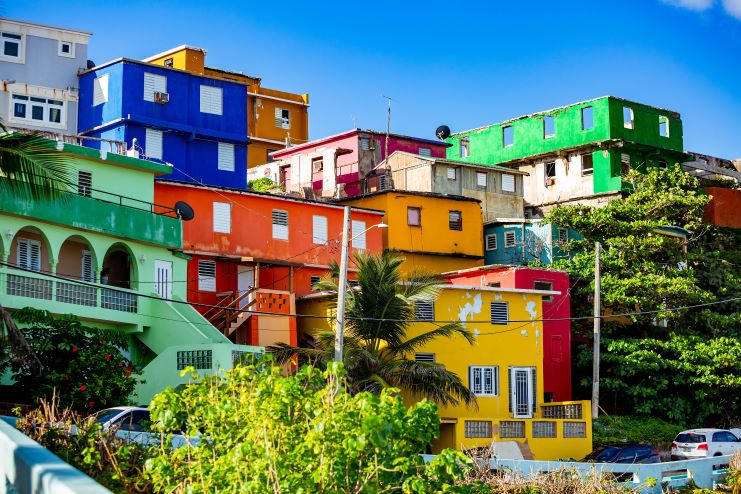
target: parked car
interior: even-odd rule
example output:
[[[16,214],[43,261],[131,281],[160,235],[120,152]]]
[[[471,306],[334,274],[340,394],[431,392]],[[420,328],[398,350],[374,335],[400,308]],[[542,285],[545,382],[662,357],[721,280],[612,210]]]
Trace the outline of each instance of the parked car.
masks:
[[[583,462],[604,463],[635,464],[656,463],[660,463],[660,453],[650,445],[644,444],[627,444],[623,445],[608,446],[596,449],[582,460]]]
[[[147,445],[158,445],[163,437],[160,433],[152,431],[150,427],[151,423],[150,413],[147,408],[126,406],[127,407],[115,407],[102,410],[90,416],[106,430],[115,430],[115,435],[126,442]],[[171,445],[173,449],[183,446],[189,443],[196,446],[200,443],[200,437],[189,437],[179,431],[172,434]]]
[[[741,449],[741,429],[721,429],[707,428],[705,429],[695,429],[684,431],[679,433],[672,444],[671,451],[671,456],[672,460],[692,459],[726,455],[732,454],[736,451]]]

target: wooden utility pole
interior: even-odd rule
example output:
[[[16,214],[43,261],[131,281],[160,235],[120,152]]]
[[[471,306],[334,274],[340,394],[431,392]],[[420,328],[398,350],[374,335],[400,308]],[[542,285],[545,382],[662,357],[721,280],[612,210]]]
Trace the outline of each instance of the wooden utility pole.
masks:
[[[601,305],[600,292],[601,288],[600,271],[600,259],[601,245],[598,240],[595,244],[595,280],[594,303],[593,334],[593,371],[592,394],[592,419],[598,418],[599,404],[600,359],[600,343]]]
[[[391,103],[392,99],[390,97],[384,96],[388,101],[387,124],[387,130],[385,142],[385,153],[383,159],[388,159],[389,138],[390,136],[390,125],[391,107]]]

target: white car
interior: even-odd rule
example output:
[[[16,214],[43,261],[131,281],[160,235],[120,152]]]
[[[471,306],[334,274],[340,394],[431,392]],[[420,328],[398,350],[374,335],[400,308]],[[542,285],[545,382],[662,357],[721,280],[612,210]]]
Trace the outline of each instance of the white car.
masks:
[[[90,417],[100,424],[104,430],[114,430],[117,437],[128,443],[135,443],[145,445],[159,445],[163,436],[159,433],[151,431],[150,426],[151,420],[148,408],[125,406],[127,407],[117,407],[101,410]],[[179,433],[173,433],[171,439],[171,445],[173,449],[189,444],[196,446],[200,443],[200,437],[189,437]]]
[[[741,429],[721,429],[705,428],[703,429],[695,429],[684,431],[679,433],[672,444],[671,449],[671,456],[672,460],[694,459],[726,455],[731,455],[736,451],[741,450]]]

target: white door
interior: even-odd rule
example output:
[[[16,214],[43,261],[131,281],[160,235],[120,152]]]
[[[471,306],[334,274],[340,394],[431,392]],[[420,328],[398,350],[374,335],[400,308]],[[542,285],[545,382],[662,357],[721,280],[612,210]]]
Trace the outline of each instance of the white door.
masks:
[[[238,268],[238,295],[240,296],[254,287],[254,271],[253,267],[249,266],[243,266],[239,265]],[[247,296],[246,298],[240,300],[239,305],[239,309],[243,308],[249,301]]]
[[[514,418],[531,418],[533,414],[534,373],[535,369],[528,367],[510,367],[510,401]]]
[[[161,297],[167,299],[172,299],[172,262],[159,260],[155,260],[155,292]]]

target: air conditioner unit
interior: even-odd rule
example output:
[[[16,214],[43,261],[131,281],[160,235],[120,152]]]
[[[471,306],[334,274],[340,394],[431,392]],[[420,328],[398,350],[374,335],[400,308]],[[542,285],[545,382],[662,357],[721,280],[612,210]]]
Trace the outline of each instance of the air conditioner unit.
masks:
[[[169,102],[169,93],[165,92],[160,92],[156,91],[155,93],[154,91],[154,102],[160,104],[165,104]]]

